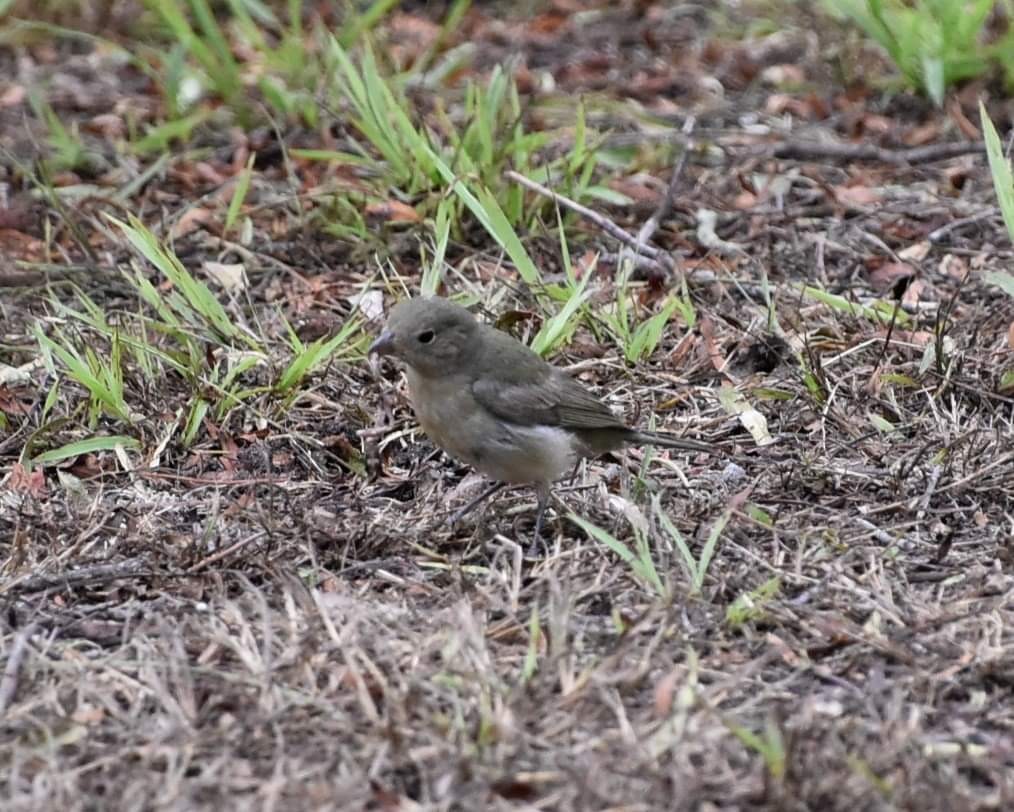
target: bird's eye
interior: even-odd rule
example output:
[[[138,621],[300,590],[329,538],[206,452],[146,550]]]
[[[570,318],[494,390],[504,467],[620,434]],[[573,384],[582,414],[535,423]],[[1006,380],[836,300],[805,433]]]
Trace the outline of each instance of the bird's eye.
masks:
[[[435,335],[433,330],[425,330],[419,334],[417,338],[420,343],[424,344],[428,344],[432,342]]]

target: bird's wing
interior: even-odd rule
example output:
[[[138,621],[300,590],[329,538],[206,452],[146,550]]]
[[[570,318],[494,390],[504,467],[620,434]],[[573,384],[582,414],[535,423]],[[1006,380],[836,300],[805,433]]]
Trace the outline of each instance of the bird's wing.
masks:
[[[613,414],[610,409],[580,383],[552,366],[526,346],[507,334],[487,327],[483,332],[481,343],[482,349],[472,368],[472,393],[478,403],[502,420],[521,425],[548,425],[578,430],[585,429],[625,427],[622,421]]]
[[[472,394],[480,404],[502,420],[522,425],[550,425],[577,430],[584,429],[624,427],[623,422],[603,403],[579,383],[560,372],[555,371],[530,381],[507,381],[488,375],[477,378],[472,384]]]

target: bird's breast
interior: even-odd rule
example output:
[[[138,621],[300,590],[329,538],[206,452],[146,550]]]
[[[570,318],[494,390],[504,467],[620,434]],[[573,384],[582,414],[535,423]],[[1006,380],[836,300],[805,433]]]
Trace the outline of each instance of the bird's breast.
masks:
[[[563,428],[541,424],[524,425],[504,420],[491,413],[473,397],[469,380],[461,376],[450,376],[437,380],[423,377],[409,369],[407,376],[414,409],[419,423],[429,437],[446,452],[496,480],[513,483],[552,482],[570,469],[577,460],[580,452],[573,433]]]

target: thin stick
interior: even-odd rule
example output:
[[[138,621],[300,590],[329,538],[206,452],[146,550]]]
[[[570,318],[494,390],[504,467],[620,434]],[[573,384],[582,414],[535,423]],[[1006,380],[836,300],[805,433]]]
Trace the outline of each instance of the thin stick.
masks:
[[[34,593],[56,588],[65,588],[77,585],[129,578],[139,575],[148,569],[142,560],[136,558],[111,564],[103,564],[85,567],[67,572],[32,576],[20,582],[16,582],[7,587],[8,592],[16,594]]]
[[[35,634],[39,627],[38,623],[31,623],[19,632],[12,643],[0,683],[0,715],[4,715],[15,699],[21,666],[26,655],[30,638]]]
[[[665,262],[666,252],[653,246],[647,245],[640,245],[637,238],[626,231],[608,218],[512,170],[505,171],[505,177],[512,180],[529,189],[535,191],[576,212],[592,222],[604,231],[636,251],[651,258]]]
[[[972,215],[954,220],[936,229],[928,234],[927,238],[931,243],[936,244],[943,242],[951,233],[978,222],[1000,216],[1000,210],[996,207],[987,207],[989,208]]]
[[[886,149],[866,144],[846,144],[788,141],[775,146],[770,152],[773,157],[781,159],[811,160],[816,159],[832,159],[842,161],[866,161],[886,163],[896,165],[917,164],[949,159],[969,154],[983,154],[985,150],[984,142],[962,142],[938,144],[902,150]]]
[[[656,210],[641,228],[636,238],[639,245],[645,244],[651,239],[663,220],[668,217],[672,209],[676,193],[686,162],[689,144],[684,146],[679,159],[673,168],[666,194]],[[696,123],[695,117],[689,116],[682,129],[683,134],[690,136]]]
[[[261,531],[257,532],[246,538],[238,541],[233,544],[206,557],[186,570],[188,574],[196,573],[203,569],[207,566],[229,556],[235,552],[267,535],[267,531]]]

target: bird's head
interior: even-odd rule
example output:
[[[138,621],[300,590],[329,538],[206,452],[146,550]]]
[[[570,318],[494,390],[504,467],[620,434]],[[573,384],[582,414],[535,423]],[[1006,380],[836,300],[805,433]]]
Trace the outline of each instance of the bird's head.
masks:
[[[415,298],[403,301],[393,308],[383,331],[370,347],[370,354],[391,355],[401,360],[423,377],[436,377],[457,371],[475,353],[478,346],[480,325],[468,310],[445,299],[435,298]]]

